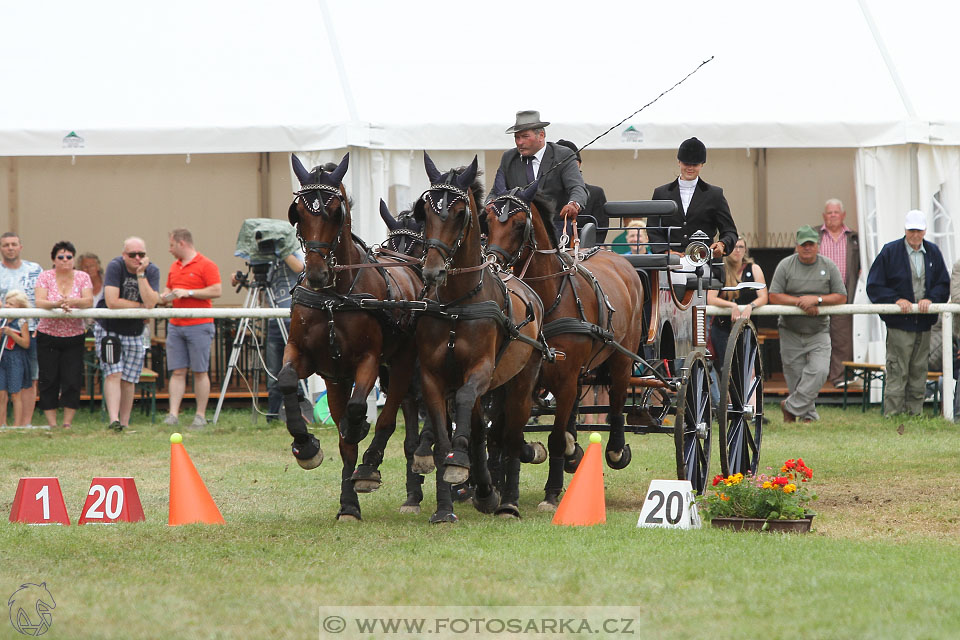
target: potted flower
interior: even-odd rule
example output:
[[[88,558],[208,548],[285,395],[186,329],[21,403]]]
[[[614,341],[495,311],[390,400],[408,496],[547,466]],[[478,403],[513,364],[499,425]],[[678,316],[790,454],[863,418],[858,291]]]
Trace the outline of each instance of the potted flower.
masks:
[[[807,484],[812,478],[813,472],[801,458],[787,460],[782,466],[778,475],[761,474],[756,476],[739,473],[730,476],[716,475],[708,494],[698,499],[702,515],[716,527],[757,530],[809,532],[813,514],[807,507],[816,497]]]

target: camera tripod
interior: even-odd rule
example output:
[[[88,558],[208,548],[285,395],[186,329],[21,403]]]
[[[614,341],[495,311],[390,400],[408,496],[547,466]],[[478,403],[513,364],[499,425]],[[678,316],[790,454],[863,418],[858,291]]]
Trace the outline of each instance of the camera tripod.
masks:
[[[234,369],[239,370],[238,363],[248,334],[254,333],[252,324],[257,318],[243,317],[238,326],[213,419],[213,424],[217,423]],[[237,271],[238,288],[247,288],[247,294],[243,305],[243,309],[259,309],[263,307],[260,299],[264,299],[269,308],[277,309],[278,307],[272,291],[266,282],[265,275],[256,265],[254,269],[254,281],[248,282],[247,277]],[[288,332],[282,318],[268,318],[263,335],[262,347],[267,348],[267,329],[270,322],[276,322],[284,343],[288,340]],[[253,405],[252,409],[254,422],[257,415],[256,405],[259,389],[260,368],[255,365],[253,376],[252,399]],[[309,398],[306,380],[299,381],[304,398]],[[262,361],[261,347],[257,346],[257,352]],[[263,366],[267,376],[274,376]]]

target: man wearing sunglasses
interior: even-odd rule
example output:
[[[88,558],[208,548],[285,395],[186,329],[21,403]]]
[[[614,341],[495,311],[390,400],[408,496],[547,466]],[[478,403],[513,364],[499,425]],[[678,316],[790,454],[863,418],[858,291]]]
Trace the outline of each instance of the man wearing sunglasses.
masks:
[[[97,349],[105,376],[104,394],[109,422],[108,428],[121,433],[128,426],[135,392],[135,386],[140,379],[145,355],[145,348],[142,336],[145,322],[138,319],[111,319],[101,318],[94,324],[94,332]],[[159,269],[147,257],[144,241],[138,237],[130,237],[124,241],[122,254],[108,264],[104,278],[104,298],[97,304],[98,308],[123,309],[154,308],[159,301],[160,277]],[[113,344],[119,341],[119,358],[115,349],[103,349],[103,340],[108,337],[114,337]]]

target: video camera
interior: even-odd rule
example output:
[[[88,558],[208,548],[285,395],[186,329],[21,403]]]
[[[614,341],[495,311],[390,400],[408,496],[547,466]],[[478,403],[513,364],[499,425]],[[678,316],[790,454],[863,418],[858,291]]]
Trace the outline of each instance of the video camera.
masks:
[[[262,218],[245,219],[237,239],[235,255],[244,259],[248,268],[247,275],[237,270],[236,277],[238,284],[237,292],[245,286],[267,287],[271,270],[277,267],[280,261],[295,251],[298,244],[294,228],[285,220]],[[252,284],[249,279],[251,270],[253,274]]]

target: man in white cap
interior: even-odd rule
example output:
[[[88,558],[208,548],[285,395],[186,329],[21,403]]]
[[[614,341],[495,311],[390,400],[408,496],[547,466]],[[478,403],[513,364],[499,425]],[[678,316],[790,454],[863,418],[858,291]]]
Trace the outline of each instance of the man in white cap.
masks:
[[[924,240],[926,228],[926,216],[922,211],[912,210],[906,214],[904,238],[887,243],[881,250],[870,269],[867,282],[867,293],[872,303],[896,303],[900,308],[902,313],[880,315],[887,326],[884,416],[906,413],[919,416],[922,412],[929,352],[930,330],[936,320],[936,315],[926,313],[932,303],[946,303],[950,293],[949,275],[940,251],[936,245]],[[910,312],[915,302],[920,314],[903,315]]]

